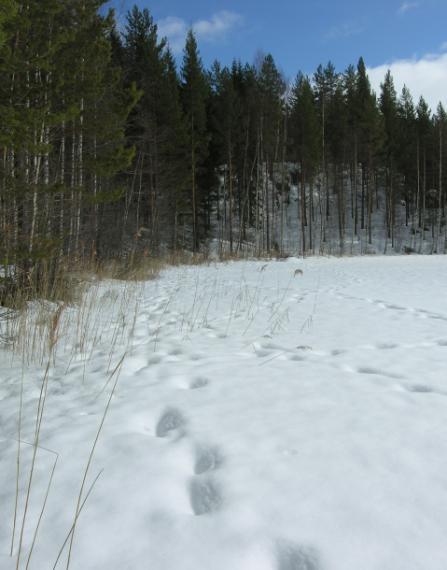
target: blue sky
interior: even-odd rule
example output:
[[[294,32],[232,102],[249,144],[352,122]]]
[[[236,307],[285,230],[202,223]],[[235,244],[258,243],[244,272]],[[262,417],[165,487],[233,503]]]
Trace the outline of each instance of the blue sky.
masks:
[[[340,71],[363,55],[370,70],[372,82],[378,87],[380,73],[390,66],[395,76],[397,87],[409,82],[416,97],[423,91],[433,107],[438,99],[447,100],[447,0],[379,0],[366,2],[361,0],[271,0],[267,1],[257,0],[112,0],[118,12],[121,16],[135,3],[148,8],[180,58],[186,28],[192,26],[196,31],[203,60],[208,65],[216,58],[225,63],[230,63],[233,58],[239,58],[243,61],[253,62],[257,51],[271,52],[286,77],[293,78],[299,70],[311,74],[318,64],[331,60]]]

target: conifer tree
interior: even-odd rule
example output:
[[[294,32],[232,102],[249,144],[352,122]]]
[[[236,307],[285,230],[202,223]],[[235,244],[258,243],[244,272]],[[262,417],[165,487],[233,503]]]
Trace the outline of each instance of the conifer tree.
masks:
[[[366,229],[365,220],[367,216],[368,238],[370,244],[372,240],[372,233],[371,220],[373,201],[372,191],[374,172],[374,160],[377,152],[380,146],[380,125],[376,99],[374,93],[372,92],[370,82],[366,72],[366,67],[363,58],[360,57],[357,68],[357,76],[355,97],[354,106],[355,104],[356,125],[359,155],[358,158],[361,165],[361,229]]]
[[[411,215],[416,215],[416,194],[417,180],[415,163],[416,151],[416,113],[412,97],[408,88],[404,86],[397,105],[398,135],[399,140],[398,149],[396,153],[398,168],[403,181],[403,196],[405,201],[406,213],[406,225],[409,225]],[[413,222],[413,232],[416,233],[416,224]]]
[[[343,252],[345,234],[346,214],[345,179],[344,174],[349,152],[348,135],[348,111],[346,103],[343,80],[339,77],[327,109],[326,132],[327,130],[325,147],[332,163],[333,171],[333,180],[334,192],[337,198],[338,221],[340,248]]]
[[[302,246],[302,253],[305,254],[307,250],[306,237],[306,228],[309,224],[309,247],[312,251],[313,244],[312,231],[313,197],[313,190],[312,186],[313,178],[318,167],[321,154],[321,133],[314,95],[309,78],[300,73],[297,77],[291,93],[290,130],[293,143],[292,151],[300,166],[300,207]],[[306,188],[310,184],[310,215],[307,210],[307,203]],[[322,206],[320,202],[320,216],[322,213]]]
[[[209,90],[195,36],[192,30],[188,30],[181,72],[182,81],[181,92],[183,107],[186,118],[186,126],[190,159],[191,216],[192,220],[192,241],[193,251],[197,251],[199,247],[200,234],[199,221],[199,210],[201,202],[205,196],[205,189],[200,183],[206,159],[208,155],[209,139],[207,128],[207,101],[209,94]]]
[[[168,48],[163,55],[163,76],[159,96],[163,103],[160,115],[159,142],[160,169],[159,180],[162,193],[162,217],[161,233],[160,238],[165,240],[175,250],[179,243],[179,233],[178,222],[179,212],[185,211],[188,201],[189,158],[187,128],[181,105],[180,94],[180,84],[175,62],[171,52]],[[170,237],[165,235],[170,233]]]
[[[142,226],[149,231],[151,249],[157,245],[159,229],[159,199],[162,191],[160,185],[160,160],[159,151],[162,122],[161,117],[164,103],[160,96],[164,68],[163,57],[166,44],[165,40],[159,40],[157,26],[147,9],[141,10],[136,5],[127,15],[127,21],[124,35],[126,78],[129,84],[133,82],[142,90],[143,95],[131,115],[128,127],[128,136],[137,149],[135,169],[138,189],[135,196],[136,206],[135,235],[138,236]]]
[[[392,245],[394,245],[395,205],[396,200],[395,191],[396,182],[395,177],[395,169],[398,139],[397,95],[394,86],[394,82],[389,69],[381,86],[380,105],[380,110],[382,114],[384,131],[383,150],[386,168],[385,190],[386,196],[386,215],[387,237],[392,239]]]
[[[437,112],[435,118],[435,125],[437,133],[438,151],[438,196],[436,205],[438,210],[436,244],[434,241],[434,249],[436,252],[445,251],[446,245],[446,236],[444,236],[444,246],[442,249],[440,243],[443,219],[445,225],[445,182],[444,180],[446,171],[445,164],[445,149],[447,130],[447,114],[441,102],[439,103],[437,108]]]
[[[317,107],[320,121],[321,139],[321,148],[322,170],[323,183],[325,195],[325,219],[329,221],[330,209],[329,188],[327,182],[327,161],[326,150],[326,140],[328,113],[328,109],[332,101],[337,85],[337,76],[334,65],[329,61],[325,68],[321,65],[319,65],[313,77],[313,81]]]
[[[419,227],[422,233],[422,240],[425,240],[426,224],[425,218],[426,214],[427,185],[428,177],[428,165],[429,145],[431,130],[431,111],[425,99],[421,96],[418,103],[416,111],[417,145],[417,208],[419,216]],[[421,242],[420,247],[423,247]]]
[[[347,114],[347,125],[348,143],[350,158],[351,206],[351,214],[353,225],[353,237],[358,235],[358,168],[359,146],[358,123],[358,119],[356,110],[357,72],[352,64],[346,70],[343,77]]]
[[[282,114],[284,102],[285,83],[271,54],[267,54],[263,59],[258,76],[259,89],[260,121],[259,133],[260,139],[259,143],[260,147],[259,159],[261,163],[263,188],[262,189],[262,239],[263,249],[270,250],[273,242],[272,238],[274,231],[275,214],[274,209],[277,202],[274,192],[274,166],[279,160],[282,120]],[[268,180],[272,181],[271,185]]]

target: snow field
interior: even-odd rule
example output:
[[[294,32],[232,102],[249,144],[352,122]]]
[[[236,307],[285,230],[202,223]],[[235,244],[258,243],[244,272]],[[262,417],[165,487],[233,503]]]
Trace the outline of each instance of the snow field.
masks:
[[[28,568],[52,569],[72,525],[82,478],[112,387],[110,373],[126,352],[115,392],[89,470],[83,498],[88,495],[77,522],[70,562],[71,569],[229,570],[445,570],[447,563],[445,532],[447,528],[447,296],[447,264],[443,257],[366,258],[289,260],[282,262],[245,262],[169,269],[158,280],[146,283],[138,302],[131,303],[137,318],[127,317],[130,328],[116,328],[123,316],[118,283],[112,296],[102,291],[98,320],[109,323],[81,355],[69,361],[67,347],[51,370],[21,557],[21,569],[26,563],[57,452],[58,461]],[[9,557],[14,507],[21,366],[4,353],[0,373],[0,568],[15,569],[16,560]],[[22,441],[32,442],[43,370],[38,366],[25,368]],[[18,528],[23,512],[32,446],[22,443]],[[55,567],[66,568],[68,544]],[[123,329],[133,333],[129,343]]]

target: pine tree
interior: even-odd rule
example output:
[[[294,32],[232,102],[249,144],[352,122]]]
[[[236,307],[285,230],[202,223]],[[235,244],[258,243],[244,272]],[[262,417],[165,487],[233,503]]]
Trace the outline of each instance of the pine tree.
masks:
[[[422,240],[425,240],[426,224],[425,218],[426,214],[427,185],[428,165],[428,150],[431,131],[431,112],[428,105],[423,97],[421,96],[418,103],[416,111],[417,145],[417,208],[419,215],[419,226],[422,232]],[[423,247],[421,242],[420,247]]]
[[[259,157],[262,174],[261,179],[263,183],[262,194],[262,249],[270,250],[273,242],[272,237],[274,233],[275,207],[277,200],[275,194],[274,167],[279,158],[283,110],[284,102],[285,83],[279,71],[271,54],[267,54],[264,58],[258,75],[260,112],[259,141],[260,148]]]
[[[395,169],[398,140],[398,125],[397,102],[397,95],[394,86],[394,82],[389,69],[381,86],[380,105],[380,110],[382,114],[384,130],[383,152],[385,157],[386,173],[385,187],[386,197],[386,215],[387,235],[392,241],[392,246],[394,246],[395,206],[396,199],[395,192]]]
[[[374,93],[372,92],[370,82],[366,72],[366,67],[363,58],[360,57],[357,68],[357,76],[355,98],[354,104],[355,106],[356,125],[359,155],[358,158],[361,165],[361,229],[366,229],[365,219],[367,216],[368,240],[370,244],[372,240],[372,222],[371,218],[373,202],[372,197],[372,185],[374,174],[374,161],[376,157],[376,153],[380,146],[380,124],[376,99]]]
[[[353,223],[353,237],[358,235],[358,173],[359,151],[359,144],[358,121],[356,106],[357,78],[357,71],[351,64],[346,70],[343,77],[343,82],[345,95],[347,115],[347,135],[350,159],[351,203],[351,215]]]
[[[189,161],[187,127],[180,100],[180,84],[173,55],[168,48],[163,57],[163,78],[160,88],[160,99],[163,103],[160,115],[159,143],[160,169],[159,180],[162,191],[163,222],[160,238],[176,249],[179,241],[179,235],[178,224],[179,212],[184,211],[188,200]]]
[[[135,5],[127,15],[127,22],[124,36],[126,79],[130,85],[132,81],[144,93],[131,115],[127,131],[129,139],[137,147],[135,170],[135,176],[138,180],[138,188],[136,199],[136,215],[134,233],[138,237],[141,227],[149,228],[150,248],[157,247],[160,224],[159,211],[159,199],[162,193],[160,182],[160,160],[159,151],[162,122],[161,118],[164,102],[160,97],[160,93],[165,65],[163,60],[166,43],[165,39],[159,40],[157,26],[147,9],[141,10]]]
[[[300,73],[297,77],[291,93],[290,130],[293,143],[292,152],[300,166],[300,182],[301,192],[300,207],[302,246],[302,252],[304,256],[307,250],[306,239],[306,228],[309,224],[309,247],[312,251],[313,244],[312,231],[313,193],[312,182],[318,167],[321,154],[321,130],[314,95],[309,78]],[[310,185],[310,216],[307,212],[306,185]],[[322,216],[322,205],[320,201],[320,216]]]
[[[205,190],[200,184],[200,180],[208,154],[209,140],[207,129],[207,102],[209,90],[198,48],[196,39],[192,30],[188,30],[181,72],[182,82],[181,92],[183,107],[186,117],[187,132],[190,157],[191,216],[192,220],[192,241],[193,251],[198,251],[201,234],[199,226],[199,210],[201,201],[205,198]]]
[[[438,190],[437,203],[436,205],[438,210],[437,225],[436,241],[434,241],[434,249],[436,252],[445,251],[446,245],[446,236],[444,236],[444,247],[440,248],[440,242],[443,220],[445,225],[445,191],[444,193],[445,183],[444,179],[446,171],[445,164],[445,148],[447,129],[447,114],[441,102],[439,103],[437,109],[436,115],[434,119],[437,133],[438,161]]]
[[[348,112],[345,95],[343,80],[339,77],[334,91],[327,107],[326,132],[327,130],[325,147],[327,149],[333,168],[334,193],[337,197],[338,213],[338,222],[340,246],[341,251],[343,251],[345,234],[346,216],[345,179],[344,178],[345,166],[349,152],[348,133]]]
[[[398,149],[396,156],[399,172],[403,180],[403,194],[405,202],[406,212],[406,225],[409,225],[411,215],[415,216],[416,210],[416,185],[417,187],[415,162],[416,152],[416,113],[412,97],[410,92],[406,86],[404,86],[397,105],[398,135]],[[413,223],[413,232],[416,233],[416,224]]]
[[[327,171],[326,138],[328,113],[328,109],[331,103],[336,89],[338,78],[333,64],[329,61],[324,69],[320,64],[313,77],[314,88],[317,106],[320,120],[321,130],[321,150],[322,166],[323,184],[325,195],[325,214],[326,220],[329,220],[330,212],[330,202],[329,189],[327,179],[328,175]]]

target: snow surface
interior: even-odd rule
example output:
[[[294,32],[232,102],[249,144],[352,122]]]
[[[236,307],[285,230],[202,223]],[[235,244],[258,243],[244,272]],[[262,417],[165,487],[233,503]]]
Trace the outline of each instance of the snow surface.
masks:
[[[412,257],[287,260],[283,262],[246,262],[168,269],[159,280],[145,283],[130,345],[123,338],[111,344],[106,335],[70,363],[62,354],[51,371],[20,562],[24,569],[57,452],[59,458],[29,566],[37,570],[51,569],[72,525],[85,467],[112,388],[109,374],[127,351],[114,396],[89,469],[83,499],[99,474],[77,521],[70,564],[71,570],[360,570],[446,570],[447,561],[447,257]],[[0,363],[0,569],[16,569],[16,560],[9,557],[13,521],[21,367],[4,351]],[[22,441],[33,442],[37,405],[44,369],[37,366],[24,369]],[[17,549],[33,446],[22,443],[18,518],[15,543]],[[103,318],[113,313],[109,299],[118,299],[120,284],[113,284],[114,296],[97,296]],[[56,567],[66,568],[68,544]],[[110,331],[123,316],[117,312],[110,320]],[[110,346],[115,352],[109,363]]]

